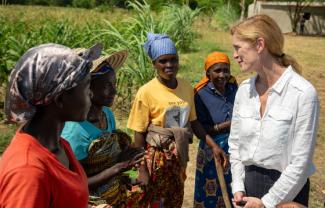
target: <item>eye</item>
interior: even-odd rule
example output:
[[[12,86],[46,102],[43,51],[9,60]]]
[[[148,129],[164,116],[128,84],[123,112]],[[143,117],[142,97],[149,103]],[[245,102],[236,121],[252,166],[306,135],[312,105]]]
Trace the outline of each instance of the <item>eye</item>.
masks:
[[[157,61],[161,64],[166,64],[167,63],[167,59],[160,59]]]

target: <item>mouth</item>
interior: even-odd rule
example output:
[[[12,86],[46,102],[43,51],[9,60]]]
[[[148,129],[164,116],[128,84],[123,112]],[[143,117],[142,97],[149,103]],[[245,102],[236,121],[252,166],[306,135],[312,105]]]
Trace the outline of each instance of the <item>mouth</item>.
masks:
[[[164,71],[166,75],[170,76],[175,74],[175,71],[172,69],[167,69]]]

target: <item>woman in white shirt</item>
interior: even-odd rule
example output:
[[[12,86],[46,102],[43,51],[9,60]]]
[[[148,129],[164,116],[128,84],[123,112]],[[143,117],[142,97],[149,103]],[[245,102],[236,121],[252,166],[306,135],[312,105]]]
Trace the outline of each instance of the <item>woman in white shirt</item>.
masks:
[[[231,132],[229,138],[231,170],[233,179],[232,188],[234,195],[234,202],[238,204],[243,201],[246,203],[245,208],[256,207],[275,207],[281,204],[292,201],[308,206],[309,190],[309,177],[316,171],[312,161],[314,151],[319,113],[319,102],[315,88],[299,74],[301,68],[294,59],[283,52],[284,38],[279,27],[274,20],[266,15],[256,15],[245,20],[234,26],[231,30],[232,39],[234,50],[234,58],[239,64],[243,72],[256,72],[257,75],[243,82],[238,89],[234,106]]]

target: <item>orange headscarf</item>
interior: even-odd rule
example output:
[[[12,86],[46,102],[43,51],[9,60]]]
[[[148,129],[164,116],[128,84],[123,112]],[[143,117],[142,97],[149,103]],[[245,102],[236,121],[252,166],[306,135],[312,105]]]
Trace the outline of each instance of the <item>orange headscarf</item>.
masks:
[[[225,63],[230,64],[230,62],[228,57],[226,54],[219,52],[212,52],[214,53],[210,53],[205,60],[205,71],[206,71],[212,66],[217,63]],[[195,94],[209,82],[209,78],[206,76],[204,76],[198,83],[195,87],[194,90]],[[232,75],[227,83],[235,83],[237,84],[236,80]]]

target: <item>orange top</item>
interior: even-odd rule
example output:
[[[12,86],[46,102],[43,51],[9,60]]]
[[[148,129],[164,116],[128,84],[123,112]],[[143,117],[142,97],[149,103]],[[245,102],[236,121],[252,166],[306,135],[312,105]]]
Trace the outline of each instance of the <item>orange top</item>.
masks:
[[[212,52],[214,53],[210,53],[205,60],[205,71],[206,71],[212,66],[217,63],[225,63],[230,64],[230,62],[228,57],[226,54],[219,52]],[[209,82],[209,78],[206,76],[204,76],[198,83],[195,87],[194,90],[195,94]],[[236,81],[234,77],[232,75],[228,83],[236,83]]]
[[[70,165],[70,169],[68,169],[57,160],[56,156],[38,142],[35,138],[28,134],[20,132],[16,132],[16,134],[8,147],[4,153],[0,163],[0,208],[8,207],[49,208],[72,208],[70,207],[87,208],[88,192],[87,178],[81,166],[76,159],[69,145],[65,140],[61,139],[60,142],[66,152]]]

